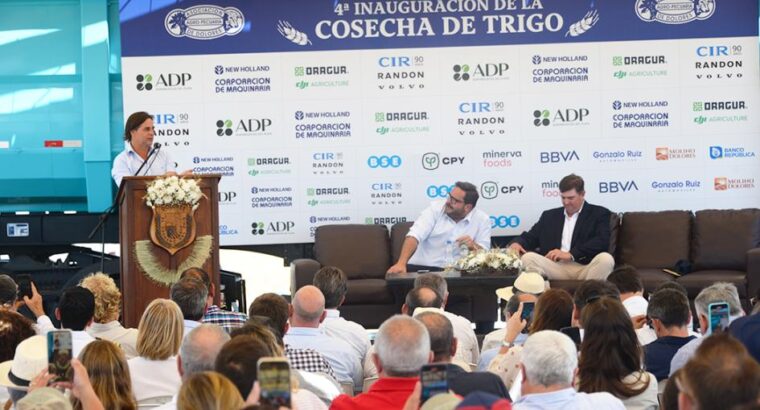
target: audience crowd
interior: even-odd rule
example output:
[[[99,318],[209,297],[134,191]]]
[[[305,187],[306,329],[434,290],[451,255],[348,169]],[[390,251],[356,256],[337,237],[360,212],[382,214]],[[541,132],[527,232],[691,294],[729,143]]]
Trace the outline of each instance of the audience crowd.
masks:
[[[248,314],[225,311],[213,303],[216,290],[208,274],[197,267],[185,271],[163,299],[155,299],[146,307],[137,329],[124,328],[119,322],[121,294],[113,280],[101,272],[86,277],[76,286],[64,289],[51,317],[45,311],[41,296],[33,286],[31,295],[19,300],[17,284],[8,275],[0,275],[0,395],[6,409],[220,409],[227,410],[271,408],[260,402],[270,394],[259,385],[259,359],[287,361],[291,370],[284,386],[291,408],[302,410],[351,409],[657,409],[760,409],[760,307],[745,312],[735,285],[720,282],[704,287],[694,301],[694,316],[685,290],[673,283],[663,284],[648,296],[634,267],[620,266],[605,280],[583,280],[572,295],[563,289],[551,288],[537,272],[523,272],[513,286],[496,292],[505,302],[506,327],[486,335],[481,350],[471,322],[446,310],[449,293],[445,279],[435,273],[419,274],[399,313],[387,319],[375,333],[340,316],[348,288],[346,276],[340,269],[325,266],[316,274],[313,284],[297,290],[290,303],[282,295],[262,294],[251,303]],[[55,381],[48,369],[47,333],[57,328],[71,331],[72,381]],[[421,367],[434,363],[444,367],[448,391],[423,401]],[[729,307],[728,330],[715,330],[709,307],[724,303]],[[16,310],[24,304],[35,317],[31,320]]]

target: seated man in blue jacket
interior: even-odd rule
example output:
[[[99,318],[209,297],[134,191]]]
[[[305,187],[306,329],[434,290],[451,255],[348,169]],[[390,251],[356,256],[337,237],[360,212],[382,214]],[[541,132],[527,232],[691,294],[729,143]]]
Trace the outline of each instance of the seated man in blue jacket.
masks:
[[[543,212],[538,222],[528,231],[524,232],[510,244],[510,248],[522,253],[522,262],[526,268],[531,267],[543,272],[550,279],[566,280],[571,279],[590,279],[605,280],[614,267],[614,258],[607,252],[610,242],[610,211],[604,207],[590,204],[585,201],[584,180],[579,176],[571,174],[561,179],[559,186],[563,207],[551,209]]]

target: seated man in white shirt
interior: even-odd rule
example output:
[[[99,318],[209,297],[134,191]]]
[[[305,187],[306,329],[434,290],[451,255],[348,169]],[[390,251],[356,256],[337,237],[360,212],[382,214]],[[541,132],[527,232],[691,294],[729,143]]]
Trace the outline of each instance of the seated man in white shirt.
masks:
[[[360,357],[354,351],[349,344],[342,340],[324,334],[319,328],[326,315],[324,310],[325,304],[324,297],[319,289],[311,285],[307,285],[298,290],[293,297],[292,308],[289,313],[290,327],[284,337],[284,343],[293,347],[313,349],[322,354],[330,364],[335,373],[336,378],[340,383],[353,382],[354,387],[361,386],[363,382],[363,375]]]
[[[643,284],[640,276],[635,268],[630,265],[622,265],[613,270],[608,277],[607,280],[615,285],[620,290],[620,298],[629,315],[633,318],[639,317],[646,314],[648,302],[643,296],[644,290]]]
[[[180,308],[182,312],[184,321],[184,337],[194,328],[200,326],[206,307],[208,290],[203,282],[197,279],[190,277],[185,277],[172,285],[170,289],[170,297]]]
[[[446,280],[439,273],[427,273],[418,275],[414,283],[415,288],[425,287],[434,290],[441,297],[442,301],[439,306],[424,306],[440,308],[440,312],[450,321],[454,329],[454,335],[458,341],[455,357],[469,364],[474,364],[478,363],[480,353],[478,341],[471,322],[466,318],[444,310],[448,300],[449,294]]]
[[[521,397],[513,403],[512,408],[516,410],[535,409],[618,409],[622,410],[625,408],[620,400],[606,392],[589,394],[577,392],[573,386],[578,364],[578,357],[575,344],[569,337],[557,331],[546,330],[537,332],[528,337],[523,346],[520,365],[522,378]]]
[[[435,201],[421,213],[409,231],[402,246],[398,261],[388,269],[388,273],[403,273],[408,271],[429,270],[439,270],[449,264],[455,262],[454,258],[459,256],[460,248],[465,247],[470,251],[490,248],[491,234],[491,220],[485,212],[475,208],[479,195],[475,186],[467,182],[456,182],[446,201]]]
[[[345,300],[345,296],[347,292],[347,279],[345,273],[338,268],[331,266],[325,266],[318,271],[313,280],[313,285],[317,287],[323,294],[325,299],[325,309],[326,315],[324,320],[319,327],[326,335],[346,341],[355,351],[362,361],[366,358],[370,345],[369,337],[365,328],[356,322],[349,321],[341,317],[338,309]]]

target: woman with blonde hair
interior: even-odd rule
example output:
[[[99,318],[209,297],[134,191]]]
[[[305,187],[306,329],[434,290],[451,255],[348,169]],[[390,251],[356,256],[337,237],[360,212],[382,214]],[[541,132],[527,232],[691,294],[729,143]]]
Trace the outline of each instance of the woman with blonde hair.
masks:
[[[128,365],[122,350],[112,342],[105,340],[97,340],[88,344],[79,355],[79,359],[86,369],[91,383],[95,392],[105,409],[122,410],[133,410],[138,407],[132,391],[132,384]],[[82,405],[78,399],[73,398],[73,405],[75,410],[82,410]]]
[[[133,383],[133,391],[138,402],[151,398],[172,396],[177,393],[181,384],[181,379],[178,372],[176,359],[182,340],[184,328],[182,312],[176,303],[168,299],[155,299],[148,306],[142,316],[138,326],[138,335],[136,347],[138,357],[130,359],[128,363]]]
[[[95,310],[92,323],[85,331],[94,338],[108,340],[114,342],[122,348],[127,359],[137,356],[136,347],[138,329],[124,328],[119,321],[121,306],[121,293],[111,277],[101,272],[97,272],[82,279],[79,285],[93,292],[95,300]]]
[[[183,384],[179,392],[177,400],[177,410],[238,410],[243,407],[244,402],[236,386],[226,377],[218,373],[210,371],[204,371],[190,376]]]

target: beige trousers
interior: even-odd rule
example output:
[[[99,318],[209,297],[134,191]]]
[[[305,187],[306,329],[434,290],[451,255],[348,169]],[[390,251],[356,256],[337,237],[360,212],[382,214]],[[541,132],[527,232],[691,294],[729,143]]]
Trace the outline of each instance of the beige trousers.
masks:
[[[603,252],[595,256],[588,265],[583,265],[576,262],[555,262],[535,252],[527,252],[520,258],[526,271],[532,268],[542,273],[551,280],[583,280],[590,279],[605,280],[613,269],[615,263],[614,259],[609,253]]]

